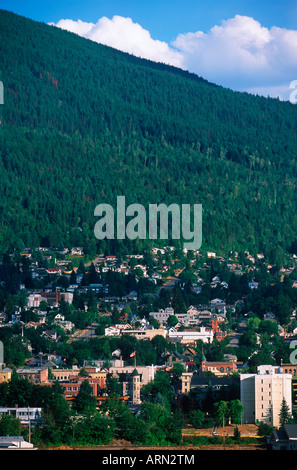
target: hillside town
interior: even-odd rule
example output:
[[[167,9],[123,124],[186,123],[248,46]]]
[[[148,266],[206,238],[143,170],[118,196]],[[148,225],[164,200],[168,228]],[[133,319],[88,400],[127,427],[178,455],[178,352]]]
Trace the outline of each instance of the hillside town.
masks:
[[[57,444],[63,437],[56,438],[43,430],[51,428],[49,414],[57,427],[57,410],[34,390],[55,390],[57,386],[66,405],[79,416],[83,416],[90,403],[99,414],[105,415],[115,397],[137,422],[144,419],[146,407],[156,404],[170,410],[171,415],[182,414],[182,424],[174,426],[180,429],[180,437],[185,428],[207,429],[214,440],[217,436],[217,428],[223,425],[254,425],[254,437],[265,436],[271,448],[293,448],[296,429],[297,379],[294,349],[297,336],[296,308],[297,304],[297,274],[294,254],[285,266],[269,265],[262,254],[230,253],[226,258],[211,252],[190,252],[170,246],[139,254],[121,255],[101,254],[92,259],[85,258],[83,248],[59,249],[41,247],[36,250],[25,249],[21,254],[3,257],[0,269],[0,339],[2,348],[0,372],[0,430],[6,426],[8,418],[18,421],[25,437],[14,442],[3,439],[2,446],[31,448],[43,442]],[[118,429],[112,437],[125,435]],[[20,383],[28,386],[20,393]],[[163,442],[176,442],[167,436]],[[91,442],[101,442],[92,437]]]

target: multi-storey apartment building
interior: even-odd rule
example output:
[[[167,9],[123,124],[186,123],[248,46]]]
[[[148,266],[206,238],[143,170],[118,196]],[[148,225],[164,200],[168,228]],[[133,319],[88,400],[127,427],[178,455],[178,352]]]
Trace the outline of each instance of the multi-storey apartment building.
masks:
[[[292,404],[292,392],[291,387],[292,379],[292,375],[284,373],[282,369],[276,369],[275,366],[267,365],[262,365],[257,367],[257,374],[240,374],[240,399],[244,409],[242,419],[242,423],[250,423],[257,424],[263,422],[275,427],[279,427],[279,416],[283,400],[284,399],[291,412]]]

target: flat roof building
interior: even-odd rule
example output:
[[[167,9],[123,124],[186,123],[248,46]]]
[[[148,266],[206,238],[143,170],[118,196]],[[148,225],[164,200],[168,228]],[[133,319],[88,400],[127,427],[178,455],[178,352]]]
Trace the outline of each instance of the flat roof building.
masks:
[[[262,365],[257,367],[257,374],[240,374],[240,400],[244,408],[242,419],[242,423],[259,424],[261,421],[274,427],[279,427],[279,416],[283,400],[285,400],[290,412],[292,411],[292,391],[291,387],[292,381],[292,375],[283,373],[282,369],[276,370],[275,366],[267,365]]]

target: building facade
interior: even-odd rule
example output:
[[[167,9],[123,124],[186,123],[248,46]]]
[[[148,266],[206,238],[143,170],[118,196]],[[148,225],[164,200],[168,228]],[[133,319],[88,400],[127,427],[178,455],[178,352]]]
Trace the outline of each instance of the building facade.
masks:
[[[201,363],[201,370],[204,372],[211,372],[215,375],[218,376],[222,376],[229,375],[237,371],[237,367],[235,362],[232,361],[228,362],[224,361],[218,362],[207,362],[206,360],[202,360]]]
[[[7,368],[0,369],[0,383],[5,382],[9,382],[11,380],[12,370],[12,369],[5,367]]]
[[[0,418],[4,415],[10,415],[20,420],[21,424],[29,424],[29,421],[32,425],[36,424],[39,424],[41,421],[41,413],[42,409],[37,407],[0,407]]]
[[[23,368],[17,369],[17,373],[20,379],[27,379],[28,381],[32,383],[37,384],[47,383],[48,381],[48,368],[37,367],[34,367],[30,368]]]
[[[244,409],[242,417],[242,423],[258,424],[262,422],[274,427],[279,427],[279,416],[283,400],[284,398],[291,413],[292,407],[292,375],[283,373],[282,369],[276,370],[274,366],[266,365],[258,366],[257,374],[240,374],[240,399]]]
[[[168,338],[169,342],[173,340],[178,341],[182,344],[194,344],[198,341],[200,340],[204,342],[205,343],[212,343],[214,336],[213,331],[208,329],[204,327],[200,327],[197,331],[190,330],[180,331],[172,331],[174,330],[169,331]]]

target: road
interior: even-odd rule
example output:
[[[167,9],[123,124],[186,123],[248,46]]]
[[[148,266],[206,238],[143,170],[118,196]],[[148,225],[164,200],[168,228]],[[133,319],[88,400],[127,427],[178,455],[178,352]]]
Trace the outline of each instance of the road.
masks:
[[[238,331],[228,337],[230,337],[230,343],[226,346],[229,347],[238,347],[240,338],[247,330],[246,321],[246,319],[244,318],[239,325],[238,330]]]
[[[70,343],[76,340],[85,340],[95,336],[95,330],[97,326],[97,323],[93,323],[92,325],[84,329],[76,331],[71,337],[68,342],[69,343]]]
[[[176,276],[167,278],[166,282],[165,283],[157,292],[158,296],[160,293],[161,289],[172,289],[179,280],[179,277],[178,277],[183,270],[184,269],[180,269],[175,272],[175,275]]]
[[[179,280],[178,277],[173,277],[175,278],[169,278],[171,279],[167,280],[165,284],[159,289],[157,293],[158,293],[159,296],[159,294],[162,288],[163,289],[172,289],[175,285],[178,280]]]

